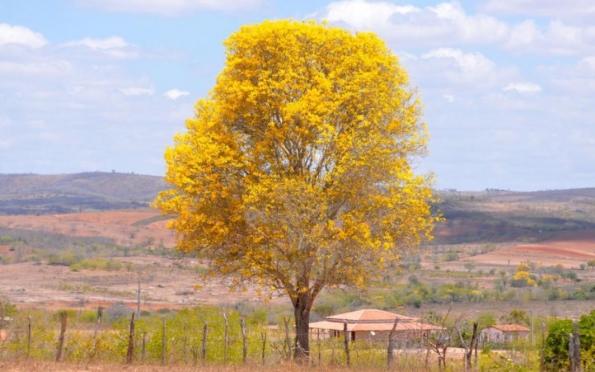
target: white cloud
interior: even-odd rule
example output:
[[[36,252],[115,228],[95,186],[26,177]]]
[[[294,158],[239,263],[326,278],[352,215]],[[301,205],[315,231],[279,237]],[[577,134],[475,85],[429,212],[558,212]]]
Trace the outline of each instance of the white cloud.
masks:
[[[481,83],[494,80],[496,67],[495,63],[488,59],[482,53],[465,53],[459,49],[447,48],[439,48],[422,55],[422,59],[435,59],[448,61],[457,68],[446,72],[452,79],[458,82],[475,83]]]
[[[502,89],[505,91],[509,91],[513,90],[518,92],[519,93],[535,93],[543,91],[540,85],[533,83],[510,83],[505,87]]]
[[[421,9],[413,6],[398,6],[392,3],[382,2],[369,3],[364,0],[352,0],[350,1],[343,1],[332,3],[327,6],[327,16],[324,18],[330,22],[345,22],[357,28],[370,29],[380,26],[389,22],[391,17],[396,14],[404,15],[421,11]]]
[[[442,97],[443,98],[448,102],[453,103],[455,99],[454,95],[448,94],[443,94]]]
[[[563,3],[558,0],[488,0],[483,7],[488,12],[511,14],[537,16],[548,16],[559,17],[562,15],[583,15],[588,14],[595,15],[595,5],[592,0],[565,0]]]
[[[81,40],[69,42],[62,45],[67,46],[83,46],[95,50],[104,50],[118,48],[124,48],[130,45],[123,39],[119,37],[109,37],[111,38],[101,39],[85,38]]]
[[[436,46],[448,43],[452,44],[465,43],[496,42],[505,39],[509,28],[507,24],[493,17],[483,15],[469,16],[458,2],[445,2],[429,7],[421,8],[410,5],[398,6],[387,1],[373,2],[365,0],[343,0],[328,4],[325,11],[319,16],[331,22],[343,22],[356,29],[363,30],[369,30],[377,32],[387,39],[397,42],[402,46],[407,45],[418,46],[422,44],[428,46]]]
[[[91,7],[113,12],[122,12],[145,13],[173,16],[182,15],[202,9],[207,9],[229,11],[240,10],[255,7],[262,3],[262,0],[78,0],[77,3],[83,6]]]
[[[15,25],[15,27],[5,23],[0,23],[0,46],[8,44],[18,44],[27,46],[33,48],[40,48],[44,46],[49,42],[39,33],[33,31],[25,27]]]
[[[128,43],[120,37],[115,36],[103,39],[87,38],[80,40],[72,41],[62,44],[61,47],[72,48],[82,48],[103,54],[111,57],[120,59],[135,58],[139,55],[137,47]]]
[[[149,95],[153,95],[154,93],[154,89],[152,88],[145,88],[132,87],[128,88],[122,88],[118,90],[123,94],[127,96],[134,96]]]
[[[340,0],[327,5],[319,17],[332,22],[343,23],[357,30],[367,30],[377,32],[385,39],[401,47],[436,47],[444,45],[496,45],[508,50],[526,53],[536,52],[557,55],[582,55],[585,51],[590,52],[595,51],[595,29],[592,22],[577,23],[570,19],[566,20],[553,19],[542,25],[530,19],[521,20],[517,23],[506,21],[485,13],[470,14],[457,2],[442,2],[434,6],[420,7],[409,5],[398,6],[388,1],[373,2],[369,0]],[[566,4],[562,5],[557,1],[548,3],[552,9],[565,8]],[[526,0],[533,6],[539,8],[535,1]],[[507,2],[498,0],[498,4]],[[580,0],[574,2],[584,4]],[[578,12],[580,7],[574,8]]]
[[[508,49],[525,53],[538,53],[554,55],[582,55],[585,53],[595,53],[595,27],[591,26],[582,26],[574,24],[570,25],[559,20],[552,20],[546,27],[540,28],[531,20],[526,20],[512,28],[508,41],[503,46]]]
[[[21,75],[60,75],[74,71],[74,67],[70,62],[61,60],[47,60],[49,61],[31,62],[0,61],[0,75],[12,75],[16,74]]]
[[[165,96],[172,100],[175,100],[183,96],[185,96],[191,94],[187,91],[184,91],[176,89],[172,89],[164,93]]]

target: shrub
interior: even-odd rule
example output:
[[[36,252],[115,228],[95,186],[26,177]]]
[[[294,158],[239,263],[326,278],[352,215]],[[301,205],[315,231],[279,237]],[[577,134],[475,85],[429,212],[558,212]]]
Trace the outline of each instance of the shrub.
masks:
[[[115,302],[106,309],[104,313],[108,321],[113,323],[119,320],[123,317],[129,317],[134,311],[130,309],[122,302]]]

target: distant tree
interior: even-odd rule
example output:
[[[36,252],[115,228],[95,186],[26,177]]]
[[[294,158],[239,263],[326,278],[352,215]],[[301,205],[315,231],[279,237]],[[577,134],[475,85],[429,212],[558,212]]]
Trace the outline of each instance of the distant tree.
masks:
[[[530,325],[531,321],[530,315],[524,310],[518,309],[514,309],[510,311],[510,313],[506,315],[501,318],[502,322],[506,323],[515,324],[526,325]]]
[[[466,268],[469,273],[475,268],[475,264],[471,262],[467,262],[464,264],[465,270]]]
[[[538,283],[531,277],[530,270],[530,266],[525,263],[520,263],[517,267],[517,271],[513,277],[510,283],[511,287],[527,287],[534,286]]]
[[[478,328],[480,331],[485,328],[492,326],[496,324],[496,319],[493,314],[489,313],[484,313],[479,316],[477,320],[478,326]]]
[[[342,285],[363,286],[406,248],[415,246],[425,237],[430,238],[433,223],[437,218],[429,206],[434,200],[428,178],[415,175],[410,160],[425,152],[426,128],[420,117],[420,104],[409,85],[405,71],[384,43],[371,33],[352,33],[333,27],[306,22],[278,21],[243,27],[226,41],[227,53],[226,65],[209,97],[196,103],[196,118],[186,121],[187,132],[175,136],[175,146],[166,150],[167,180],[173,187],[161,193],[154,204],[165,213],[178,216],[171,226],[176,232],[178,248],[210,260],[210,274],[231,277],[232,287],[243,287],[248,281],[286,294],[292,302],[296,324],[295,355],[301,358],[309,353],[309,317],[315,299],[325,287]]]

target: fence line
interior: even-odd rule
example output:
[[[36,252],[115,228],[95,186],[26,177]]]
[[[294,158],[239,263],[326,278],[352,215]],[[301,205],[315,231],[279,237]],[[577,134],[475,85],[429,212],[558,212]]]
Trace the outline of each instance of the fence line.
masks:
[[[209,363],[219,363],[225,365],[273,365],[284,360],[291,360],[294,346],[290,337],[290,319],[284,318],[281,327],[273,329],[248,323],[245,318],[236,313],[225,313],[207,317],[198,310],[186,312],[184,316],[170,316],[137,318],[134,313],[117,321],[110,327],[109,322],[100,323],[100,316],[93,327],[72,321],[67,332],[68,312],[59,312],[59,322],[35,318],[30,315],[14,319],[4,326],[8,337],[0,343],[0,360],[26,360],[51,361],[51,349],[55,350],[55,361],[90,363],[99,361],[112,363],[143,364],[159,362],[163,365],[178,364],[198,364],[200,359],[203,366]],[[397,323],[384,342],[379,342],[360,338],[354,343],[345,323],[342,332],[337,333],[338,337],[328,335],[321,337],[320,331],[312,334],[317,342],[312,344],[309,357],[311,365],[344,365],[349,367],[364,366],[391,370],[411,361],[423,365],[424,359],[421,355],[429,356],[432,350],[428,347],[420,348],[420,343],[402,342],[398,349],[394,331]],[[466,364],[470,369],[471,349],[477,354],[477,340],[472,340],[467,349]],[[414,344],[413,349],[404,349],[405,344]],[[580,369],[580,362],[575,362],[576,370]]]

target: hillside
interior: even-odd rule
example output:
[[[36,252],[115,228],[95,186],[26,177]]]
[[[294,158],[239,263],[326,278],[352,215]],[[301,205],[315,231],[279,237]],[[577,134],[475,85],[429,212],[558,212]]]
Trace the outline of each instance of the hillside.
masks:
[[[518,241],[523,242],[530,242],[548,239],[559,232],[595,229],[595,188],[559,190],[528,192],[494,191],[476,192],[467,192],[443,191],[439,192],[441,202],[438,207],[447,221],[436,227],[436,237],[435,244],[445,244]]]
[[[145,207],[152,201],[159,191],[167,186],[161,177],[142,175],[117,173],[93,172],[86,173],[55,175],[20,174],[16,175],[0,175],[0,215],[66,213],[97,210],[121,209]]]
[[[11,301],[26,306],[60,307],[66,304],[81,304],[90,308],[120,300],[136,302],[136,276],[145,275],[144,306],[183,306],[204,303],[231,303],[256,300],[254,292],[230,295],[224,284],[215,281],[199,292],[193,290],[198,274],[204,272],[203,263],[174,251],[175,237],[166,227],[167,219],[156,210],[145,208],[166,185],[160,177],[129,174],[96,172],[66,175],[0,175],[0,294],[6,294]],[[508,285],[519,262],[530,262],[536,276],[553,275],[560,280],[552,285],[547,283],[531,292],[532,300],[567,299],[595,300],[595,289],[588,287],[595,279],[595,257],[595,188],[585,189],[520,192],[490,190],[481,192],[438,191],[441,203],[433,207],[445,216],[445,221],[436,226],[434,240],[417,250],[403,253],[399,267],[383,279],[393,284],[391,291],[383,292],[387,302],[383,305],[365,298],[352,298],[329,292],[326,302],[337,308],[351,309],[356,306],[424,306],[425,311],[467,301],[481,291],[485,306],[492,306],[489,301],[520,301],[526,293],[523,288],[516,291]],[[418,286],[430,286],[432,291],[414,292]],[[485,311],[479,303],[474,311]]]

